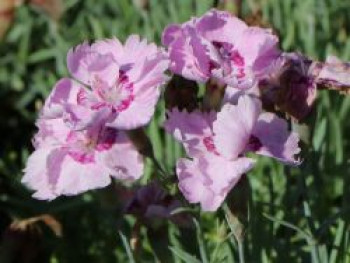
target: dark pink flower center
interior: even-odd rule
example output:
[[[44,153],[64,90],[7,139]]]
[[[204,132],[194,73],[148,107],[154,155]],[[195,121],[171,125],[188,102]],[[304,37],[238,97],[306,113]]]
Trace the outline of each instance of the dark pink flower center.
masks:
[[[235,51],[232,51],[231,56],[230,54],[231,59],[234,64],[235,65],[239,67],[244,67],[245,64],[244,59],[241,55],[237,50],[233,50]]]
[[[87,136],[83,132],[79,132],[71,131],[68,136],[66,140],[67,143],[68,153],[75,161],[85,164],[94,162],[95,161],[93,148],[95,147],[95,142]]]
[[[111,128],[108,128],[103,130],[97,134],[90,135],[86,132],[76,131],[71,131],[66,140],[67,145],[68,153],[74,160],[80,163],[86,164],[95,162],[95,155],[96,151],[99,152],[103,151],[108,150],[112,147],[115,142],[117,135],[117,131]]]
[[[242,79],[246,77],[245,66],[245,60],[244,58],[238,50],[234,49],[233,45],[229,43],[217,42],[214,41],[213,44],[216,48],[220,56],[223,61],[220,65],[218,65],[213,62],[209,65],[211,70],[219,67],[222,67],[225,75],[229,75],[234,74],[233,76],[238,79],[239,82],[243,81]]]
[[[259,138],[253,135],[252,135],[249,140],[247,148],[248,148],[248,151],[252,151],[255,152],[261,149],[262,145],[263,146]]]
[[[117,130],[110,128],[106,128],[99,137],[96,146],[96,150],[99,151],[103,151],[108,150],[112,147],[116,140],[118,134]]]
[[[114,113],[119,113],[129,108],[131,104],[134,100],[134,92],[133,83],[129,82],[128,76],[122,71],[120,71],[119,75],[114,85],[110,86],[97,77],[94,81],[92,86],[93,94],[91,95],[84,90],[79,91],[77,96],[77,100],[78,104],[82,104],[87,106],[94,110],[98,110],[105,107],[109,107]]]
[[[75,161],[84,164],[93,163],[95,161],[94,154],[89,152],[81,152],[69,150],[68,153]]]
[[[225,60],[226,60],[230,59],[231,55],[231,51],[233,47],[233,45],[228,43],[220,42],[218,42],[214,41],[213,44],[216,48],[221,57]]]
[[[245,68],[239,68],[238,71],[237,75],[235,76],[239,79],[241,79],[245,77],[246,75],[244,69]]]
[[[77,103],[80,105],[86,104],[85,103],[87,99],[87,93],[84,89],[80,89],[77,95]]]
[[[208,136],[203,138],[203,143],[206,148],[208,151],[217,155],[219,155],[219,154],[216,149],[215,144],[214,144],[212,136]]]

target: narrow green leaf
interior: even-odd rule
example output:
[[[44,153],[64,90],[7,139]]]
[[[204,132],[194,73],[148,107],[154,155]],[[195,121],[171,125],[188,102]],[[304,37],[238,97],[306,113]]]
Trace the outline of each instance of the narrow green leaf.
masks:
[[[119,234],[121,238],[123,245],[125,249],[130,263],[135,263],[135,262],[130,246],[129,242],[128,242],[126,237],[125,236],[122,232],[119,232]]]
[[[197,220],[195,219],[193,220],[196,228],[197,242],[198,242],[201,259],[202,263],[208,263],[208,259],[206,250],[203,237],[202,231],[200,226]]]
[[[345,225],[344,221],[342,220],[340,220],[338,224],[334,241],[329,260],[329,263],[333,263],[340,262],[339,259],[337,262],[338,252],[339,254],[339,249],[342,239],[344,233]]]
[[[201,263],[196,257],[191,255],[185,251],[179,248],[171,247],[168,248],[177,256],[177,257],[181,259],[186,263]]]

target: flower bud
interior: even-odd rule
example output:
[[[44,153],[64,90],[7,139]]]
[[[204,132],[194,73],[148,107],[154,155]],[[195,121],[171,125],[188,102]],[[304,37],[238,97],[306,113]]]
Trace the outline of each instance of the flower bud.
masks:
[[[176,107],[181,110],[185,109],[190,112],[198,107],[197,102],[198,86],[195,81],[189,80],[182,77],[178,75],[174,75],[173,77],[166,87],[164,96],[165,98],[165,104],[167,109],[171,109]]]
[[[127,132],[128,136],[133,143],[137,150],[143,155],[148,157],[153,158],[153,149],[152,144],[150,140],[144,130],[145,129],[139,128],[137,129],[131,130]]]

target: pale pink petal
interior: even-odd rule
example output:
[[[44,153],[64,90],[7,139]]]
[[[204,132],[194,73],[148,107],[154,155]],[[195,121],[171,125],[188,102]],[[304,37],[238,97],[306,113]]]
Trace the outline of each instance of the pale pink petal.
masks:
[[[40,147],[49,146],[57,146],[62,145],[65,141],[67,137],[70,132],[69,128],[61,118],[51,119],[45,119],[39,118],[36,124],[36,125],[39,129],[33,140],[34,147],[37,149]]]
[[[254,27],[250,27],[249,29],[245,30],[241,36],[236,43],[235,48],[241,53],[244,58],[246,65],[251,66],[253,70],[256,74],[261,72],[262,73],[266,73],[266,71],[273,62],[279,57],[280,53],[278,49],[278,38],[272,34],[271,30]]]
[[[194,156],[200,153],[206,152],[210,150],[210,146],[212,146],[214,151],[214,145],[210,145],[213,136],[212,125],[216,115],[215,112],[204,113],[197,111],[189,113],[186,111],[180,111],[176,108],[169,112],[168,113],[168,119],[164,122],[164,127],[167,132],[172,134],[175,138],[177,140],[183,143],[185,148],[187,152],[190,156]]]
[[[226,86],[224,96],[222,100],[222,103],[223,105],[227,103],[232,104],[237,104],[240,97],[245,95],[249,95],[252,97],[260,98],[260,93],[259,86],[257,85],[255,85],[249,89],[243,89],[237,88],[230,86]]]
[[[108,169],[111,176],[117,179],[124,180],[137,180],[142,176],[144,167],[144,163],[142,155],[137,151],[135,147],[132,143],[127,137],[124,133],[119,132],[117,140],[115,144],[109,150],[98,153],[97,157],[99,162],[105,165]]]
[[[129,107],[125,110],[119,113],[115,119],[115,120],[107,124],[108,126],[119,129],[128,130],[133,129],[144,126],[149,122],[154,114],[156,104],[157,104],[160,94],[160,89],[157,87],[152,87],[144,91],[140,91],[139,93],[135,94],[134,99],[131,103]]]
[[[46,99],[45,104],[40,115],[44,118],[55,118],[62,117],[64,110],[64,105],[68,103],[71,104],[78,104],[78,94],[81,92],[85,92],[83,86],[71,79],[67,78],[63,78],[57,82],[48,98]]]
[[[95,54],[91,58],[87,55],[82,57],[81,68],[85,70],[84,65],[88,65],[89,74],[95,75],[95,79],[91,79],[93,92],[80,92],[78,98],[79,108],[75,105],[68,105],[66,112],[66,118],[72,122],[72,127],[77,126],[75,129],[84,129],[98,118],[99,120],[102,109],[108,114],[107,118],[110,126],[119,129],[134,129],[146,125],[151,119],[154,113],[156,104],[160,95],[160,89],[167,79],[164,73],[168,68],[168,60],[166,54],[153,43],[149,44],[143,39],[136,35],[131,35],[126,41],[124,46],[120,46],[121,44],[116,39],[100,41],[90,47],[87,53]],[[85,47],[83,43],[82,47],[78,46],[75,51],[77,54],[69,56],[73,62],[79,59],[79,51]],[[119,70],[112,76],[109,75],[110,68]],[[122,54],[117,54],[111,49],[115,48]],[[101,116],[105,117],[104,112]],[[106,63],[106,69],[103,67]],[[110,61],[105,57],[109,57]]]
[[[105,108],[98,110],[91,109],[91,105],[95,98],[91,91],[85,88],[75,81],[67,78],[64,78],[59,81],[46,101],[41,114],[41,118],[45,119],[62,118],[69,128],[79,130],[84,129],[101,119],[107,118],[111,111]]]
[[[71,158],[71,157],[64,148],[41,148],[33,152],[28,161],[24,176],[22,182],[32,189],[36,191],[33,196],[38,199],[51,200],[61,195],[75,195],[93,189],[101,188],[106,186],[110,183],[110,179],[107,168],[96,163],[80,163]]]
[[[215,198],[214,192],[210,190],[210,188],[205,187],[205,178],[202,173],[198,160],[194,160],[192,161],[188,159],[179,159],[177,163],[177,167],[176,169],[179,180],[179,187],[181,191],[187,200],[191,203],[198,203],[204,200],[206,203],[207,208],[213,207],[213,211],[218,208],[220,202],[214,200]],[[210,204],[208,200],[213,200]]]
[[[210,188],[214,194],[211,198],[206,198],[201,201],[201,206],[204,211],[216,211],[225,199],[229,192],[231,191],[241,178],[242,175],[252,169],[254,165],[254,160],[247,158],[239,158],[234,161],[229,161],[221,157],[217,156],[207,156],[208,164],[207,170],[205,173],[212,181],[212,185],[205,185]]]
[[[213,211],[217,210],[224,200],[229,192],[239,180],[242,174],[248,171],[253,167],[254,161],[248,158],[240,158],[234,161],[230,161],[222,157],[213,155],[203,155],[193,160],[184,159],[180,159],[177,164],[177,173],[179,180],[179,188],[187,200],[191,203],[200,203],[201,207],[204,211]]]
[[[208,165],[205,171],[203,171],[203,174],[212,181],[210,187],[215,193],[220,194],[224,191],[228,192],[239,180],[241,177],[241,175],[247,172],[253,168],[254,162],[252,159],[243,157],[238,158],[235,160],[228,160],[220,156],[214,155],[215,156],[210,155],[206,155],[205,157],[208,163]]]
[[[134,65],[142,64],[143,60],[151,58],[155,56],[159,51],[156,45],[152,43],[147,43],[147,40],[141,38],[137,35],[130,35],[123,46],[117,38],[101,40],[96,42],[92,45],[92,49],[102,55],[111,55],[122,71],[126,72]]]
[[[53,200],[56,196],[48,182],[47,171],[47,159],[50,154],[53,150],[53,148],[45,147],[36,150],[30,155],[27,161],[26,167],[24,170],[24,175],[21,181],[24,184],[29,188],[35,191],[32,197],[42,200]]]
[[[124,48],[120,41],[116,38],[115,37],[111,39],[98,40],[92,45],[92,49],[98,51],[100,54],[105,55],[111,55],[114,59],[116,61],[121,61],[124,54]]]
[[[137,65],[140,61],[141,62],[147,58],[151,58],[159,52],[159,50],[157,46],[153,43],[147,43],[147,39],[141,39],[140,36],[136,35],[133,35],[129,36],[124,45],[124,54],[118,62],[121,65],[131,64],[130,63]]]
[[[130,105],[124,110],[119,113],[113,122],[109,124],[112,127],[120,129],[132,129],[144,126],[149,122],[154,114],[155,108],[160,96],[160,88],[165,82],[167,78],[164,73],[168,66],[168,62],[164,55],[159,53],[154,58],[146,59],[139,65],[133,67],[127,75],[132,83],[133,81],[133,96],[130,101]]]
[[[98,110],[93,110],[84,106],[71,104],[65,104],[64,107],[64,113],[62,117],[64,121],[68,127],[74,130],[83,130],[87,128],[103,121],[110,119],[111,114],[111,110],[107,108],[102,108]]]
[[[249,27],[237,38],[226,44],[220,44],[222,51],[224,63],[221,63],[221,66],[214,69],[212,73],[217,78],[223,82],[234,87],[242,89],[248,89],[255,85],[258,81],[275,70],[275,65],[281,53],[278,48],[278,38],[272,34],[270,30],[254,27]]]
[[[246,24],[241,20],[236,17],[232,16],[229,12],[224,11],[220,11],[213,9],[200,18],[196,24],[196,28],[200,34],[210,41],[217,42],[223,42],[230,43],[235,40],[239,38],[243,31],[248,28]]]
[[[223,106],[222,110],[218,113],[216,121],[213,123],[214,137],[214,142],[217,148],[218,152],[227,158],[231,159],[235,159],[241,154],[242,154],[249,140],[252,131],[261,111],[261,104],[259,100],[250,97],[246,95],[239,98],[237,105],[231,105],[227,104]]]
[[[163,32],[163,43],[168,47],[169,57],[171,62],[170,67],[171,71],[184,77],[193,80],[201,82],[206,82],[209,78],[214,78],[223,83],[237,88],[246,89],[250,88],[256,84],[259,80],[272,71],[274,62],[280,56],[280,52],[278,48],[278,38],[272,34],[271,30],[264,29],[256,27],[249,27],[241,20],[233,16],[228,12],[213,9],[208,12],[199,18],[193,18],[189,21],[180,25],[171,25]]]
[[[142,60],[138,60],[138,64],[134,64],[133,66],[126,74],[129,80],[136,85],[135,89],[141,89],[148,84],[148,86],[159,86],[169,79],[164,73],[168,68],[169,63],[166,54],[159,50],[154,50],[157,51],[153,53],[149,53],[147,57],[143,57]]]
[[[298,145],[299,141],[299,137],[297,133],[289,131],[287,122],[285,120],[278,117],[274,114],[270,113],[264,113],[260,115],[256,125],[252,133],[261,143],[261,147],[256,150],[256,153],[264,155],[275,158],[279,160],[288,164],[298,165],[301,162],[295,156],[301,151]]]
[[[67,57],[67,65],[70,72],[73,77],[79,81],[85,84],[90,86],[97,80],[101,79],[112,85],[114,84],[119,73],[119,67],[111,54],[102,54],[92,46],[85,42],[84,44],[79,45],[73,49],[69,50]]]
[[[102,188],[110,184],[111,180],[109,174],[109,170],[103,165],[96,162],[86,163],[80,163],[73,159],[70,155],[66,154],[63,158],[60,155],[59,160],[62,160],[55,164],[55,168],[48,171],[49,175],[48,176],[55,179],[54,192],[58,195],[76,195],[84,192],[90,190],[95,189]]]
[[[183,76],[189,79],[198,81],[203,82],[207,81],[210,76],[211,62],[209,55],[209,52],[211,44],[203,38],[201,38],[193,32],[192,28],[189,32],[184,32],[179,36],[170,44],[169,49],[169,57],[171,61],[170,70],[175,73]]]

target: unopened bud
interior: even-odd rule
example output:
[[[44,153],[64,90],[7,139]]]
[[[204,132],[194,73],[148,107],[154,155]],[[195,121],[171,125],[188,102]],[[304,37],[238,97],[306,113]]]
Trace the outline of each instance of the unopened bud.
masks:
[[[127,133],[130,139],[133,143],[138,151],[143,155],[147,157],[152,158],[154,157],[152,144],[150,140],[144,130],[145,129],[139,128],[137,129],[128,131]]]
[[[221,106],[222,100],[224,96],[225,90],[226,85],[220,83],[213,79],[211,79],[207,82],[206,87],[206,89],[205,94],[203,100],[203,110],[208,111],[215,110],[219,110]]]
[[[279,110],[286,113],[295,119],[299,121],[305,118],[310,113],[317,94],[316,84],[309,70],[312,64],[312,62],[302,55],[295,53],[291,53],[289,54],[284,54],[284,61],[275,75],[269,79],[260,83],[260,89],[261,91],[263,104],[268,106],[270,108],[272,104]]]
[[[191,80],[188,80],[178,75],[174,75],[173,77],[166,87],[164,96],[165,98],[165,104],[167,109],[178,108],[181,110],[185,109],[189,112],[195,110],[198,106],[197,102],[198,86],[196,82]]]

